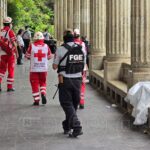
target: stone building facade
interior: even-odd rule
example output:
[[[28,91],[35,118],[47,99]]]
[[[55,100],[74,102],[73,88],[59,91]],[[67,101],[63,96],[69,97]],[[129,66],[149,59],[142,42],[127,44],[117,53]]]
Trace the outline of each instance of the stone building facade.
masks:
[[[7,14],[7,0],[0,0],[0,29],[2,27],[2,23],[3,19]]]
[[[139,81],[150,80],[150,14],[150,0],[55,0],[55,36],[58,41],[62,41],[62,37],[64,29],[69,28],[79,28],[82,36],[86,35],[91,44],[90,53],[90,66],[89,70],[90,78],[90,83],[95,87],[101,92],[105,93],[111,100],[119,105],[124,108],[128,106],[124,101],[124,97],[125,97],[129,88],[133,85]]]

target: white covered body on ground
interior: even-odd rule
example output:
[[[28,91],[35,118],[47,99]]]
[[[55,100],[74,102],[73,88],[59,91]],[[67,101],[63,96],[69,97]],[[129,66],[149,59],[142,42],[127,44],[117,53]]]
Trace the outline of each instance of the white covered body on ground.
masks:
[[[136,84],[131,88],[129,90],[125,99],[125,101],[130,103],[133,107],[132,115],[135,119],[134,121],[134,125],[142,125],[146,123],[147,122],[148,114],[148,109],[150,106],[150,82],[148,81],[144,81],[146,82],[139,82]]]

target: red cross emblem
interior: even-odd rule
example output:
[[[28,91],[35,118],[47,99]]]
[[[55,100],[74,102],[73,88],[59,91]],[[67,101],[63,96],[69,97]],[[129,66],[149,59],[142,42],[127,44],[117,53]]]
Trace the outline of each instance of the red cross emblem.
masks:
[[[34,56],[35,57],[39,58],[38,59],[38,61],[42,61],[42,57],[43,58],[46,56],[43,52],[42,54],[42,50],[38,50],[38,53],[35,53]]]

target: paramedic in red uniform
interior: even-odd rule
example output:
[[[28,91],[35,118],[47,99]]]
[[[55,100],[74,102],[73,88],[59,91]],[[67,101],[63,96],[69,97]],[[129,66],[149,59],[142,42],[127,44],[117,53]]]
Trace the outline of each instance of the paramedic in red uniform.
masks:
[[[80,109],[84,109],[85,100],[85,96],[86,82],[85,84],[86,79],[86,75],[87,65],[85,65],[84,70],[82,76],[81,92],[80,97],[80,103],[79,107]],[[80,33],[79,29],[74,29],[74,42],[82,46],[86,57],[87,53],[86,49],[85,44],[80,38]]]
[[[25,57],[31,61],[30,66],[30,81],[32,89],[32,93],[33,95],[34,101],[33,105],[38,106],[40,101],[40,94],[42,99],[42,104],[46,104],[47,103],[46,96],[46,82],[48,67],[48,59],[52,58],[51,57],[51,52],[47,44],[44,43],[44,37],[42,33],[43,32],[36,32],[34,36],[34,43],[30,45],[25,55]],[[39,90],[40,88],[40,92]]]
[[[16,41],[16,37],[14,31],[10,28],[12,28],[12,18],[8,17],[5,17],[3,21],[4,28],[2,29],[1,30],[1,36],[5,37],[9,40],[12,47],[12,51],[13,51],[12,55],[7,55],[7,53],[2,50],[0,50],[0,91],[2,90],[1,87],[2,80],[4,77],[7,70],[8,70],[7,83],[7,91],[9,92],[14,91],[13,85],[14,79],[15,62],[15,53],[17,58],[18,58],[17,46]]]

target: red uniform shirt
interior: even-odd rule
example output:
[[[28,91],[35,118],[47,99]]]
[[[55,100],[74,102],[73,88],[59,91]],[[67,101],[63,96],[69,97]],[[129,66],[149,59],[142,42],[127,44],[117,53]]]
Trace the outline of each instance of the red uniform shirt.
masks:
[[[16,36],[13,30],[12,29],[11,30],[9,26],[5,26],[2,30],[1,28],[1,34],[0,32],[1,36],[5,37],[4,36],[6,35],[6,37],[8,40],[9,42],[10,40],[10,44],[12,48],[12,50],[15,54],[15,46],[13,46],[13,42],[16,42]],[[0,55],[7,55],[7,53],[3,51],[0,51]],[[8,33],[7,34],[7,35],[5,34]]]
[[[77,38],[76,39],[75,37],[74,42],[80,45],[84,44],[83,43],[83,41],[81,39]]]
[[[9,31],[8,34],[9,39],[13,42],[14,41],[16,41],[16,36],[13,30],[12,29],[11,30],[9,26],[5,26],[2,30],[1,28],[1,32],[5,32]]]

